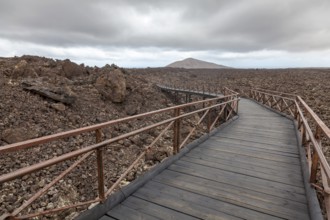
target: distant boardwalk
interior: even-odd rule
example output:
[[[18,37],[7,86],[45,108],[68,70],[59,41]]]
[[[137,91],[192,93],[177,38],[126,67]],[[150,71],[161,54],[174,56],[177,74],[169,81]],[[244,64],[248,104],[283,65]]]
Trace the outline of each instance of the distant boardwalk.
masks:
[[[113,219],[296,219],[310,219],[302,174],[296,137],[293,122],[249,100],[244,99],[240,100],[239,118],[228,126],[188,153],[151,180],[101,218],[102,220]]]

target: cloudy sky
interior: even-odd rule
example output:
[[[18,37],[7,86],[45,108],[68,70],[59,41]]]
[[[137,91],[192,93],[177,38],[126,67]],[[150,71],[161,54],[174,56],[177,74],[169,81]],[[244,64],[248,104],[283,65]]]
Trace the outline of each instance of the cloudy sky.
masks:
[[[330,0],[322,0],[187,0],[67,0],[0,0],[0,56],[4,57],[27,54],[63,59],[68,58],[75,62],[101,66],[107,63],[114,63],[120,66],[129,67],[149,67],[163,66],[177,60],[191,57],[234,67],[242,68],[261,67],[267,68],[286,67],[330,67]]]

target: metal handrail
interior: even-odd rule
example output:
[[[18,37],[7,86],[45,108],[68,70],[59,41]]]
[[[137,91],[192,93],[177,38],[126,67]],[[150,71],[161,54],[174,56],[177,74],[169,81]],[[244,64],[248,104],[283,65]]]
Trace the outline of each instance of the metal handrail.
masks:
[[[279,95],[284,95],[294,97],[298,96],[297,95],[289,93],[281,92],[282,91],[277,91],[266,89],[258,88],[254,88],[254,90],[266,92],[269,92],[273,94],[275,93]]]
[[[249,94],[251,98],[265,105],[285,114],[295,120],[297,123],[302,145],[305,147],[309,171],[309,180],[312,186],[313,186],[318,190],[322,190],[324,193],[324,202],[327,214],[327,218],[330,219],[330,166],[323,152],[321,140],[322,140],[322,135],[330,143],[330,129],[325,124],[309,106],[305,102],[301,97],[290,94],[285,95],[291,95],[291,98],[280,96],[273,93],[279,94],[280,92],[268,90],[266,92],[255,89],[251,89]],[[285,103],[285,109],[280,107],[278,103]],[[317,181],[318,173],[321,178],[321,181]],[[310,116],[312,120],[307,120],[306,116]],[[312,122],[314,126],[310,126]]]
[[[202,96],[203,95],[207,95],[214,96],[214,97],[222,95],[221,93],[222,91],[217,88],[219,87],[213,87],[213,88],[208,85],[208,86],[203,85],[201,86],[195,85],[197,86],[187,86],[172,84],[167,84],[163,85],[161,84],[157,84],[158,87],[162,89],[167,89],[173,91],[184,92],[188,92],[197,94]]]
[[[237,113],[238,99],[236,95],[228,95],[226,96],[213,98],[175,106],[144,113],[138,115],[110,121],[94,125],[42,137],[4,146],[0,148],[0,154],[17,151],[18,154],[22,149],[31,148],[38,145],[65,138],[88,132],[95,132],[96,139],[96,143],[74,151],[28,166],[0,176],[0,184],[4,183],[23,176],[76,157],[81,156],[77,161],[59,175],[52,181],[41,189],[33,196],[10,214],[8,213],[0,217],[0,219],[14,218],[23,219],[56,212],[97,202],[103,202],[107,196],[109,196],[125,177],[138,163],[145,155],[169,129],[173,128],[173,154],[177,154],[194,132],[189,133],[182,143],[180,143],[180,122],[184,119],[196,114],[204,112],[203,116],[194,127],[193,131],[195,131],[198,125],[205,119],[207,119],[207,132],[210,132],[216,123],[222,119],[222,122],[226,121],[233,117]],[[98,180],[98,197],[92,200],[50,210],[24,215],[18,216],[22,211],[38,198],[45,194],[52,186],[62,179],[81,163],[87,159],[94,151],[98,157],[96,157]],[[149,146],[145,148],[142,152],[129,167],[117,180],[110,188],[105,191],[103,162],[103,149],[113,143],[155,128],[162,126],[166,126]],[[172,117],[121,135],[105,140],[101,141],[102,133],[102,129],[110,126],[140,118],[144,118],[151,115],[174,112]],[[186,107],[195,106],[197,107],[203,104],[199,109],[186,113],[181,111],[189,109]],[[212,122],[210,112],[213,111],[218,111],[217,117]]]

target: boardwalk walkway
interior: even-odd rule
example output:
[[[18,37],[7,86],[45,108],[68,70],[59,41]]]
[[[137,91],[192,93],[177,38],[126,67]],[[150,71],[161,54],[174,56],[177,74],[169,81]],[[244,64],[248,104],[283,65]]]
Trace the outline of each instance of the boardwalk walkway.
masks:
[[[301,219],[310,219],[302,174],[296,137],[293,122],[249,100],[243,99],[240,102],[239,115],[238,119],[195,148],[144,185],[133,194],[102,217],[101,220],[118,219]]]

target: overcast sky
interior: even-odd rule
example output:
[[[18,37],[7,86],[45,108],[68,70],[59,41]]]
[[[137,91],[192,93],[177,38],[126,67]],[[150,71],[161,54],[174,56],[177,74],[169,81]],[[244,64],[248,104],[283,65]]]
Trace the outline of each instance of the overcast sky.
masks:
[[[330,66],[330,0],[324,0],[181,0],[117,0],[0,0],[0,56],[4,57],[27,54],[63,59],[68,58],[75,62],[101,66],[107,63],[114,63],[120,66],[131,67],[163,66],[177,60],[192,57],[229,66],[246,68],[255,67],[273,68],[278,67],[303,67]]]

